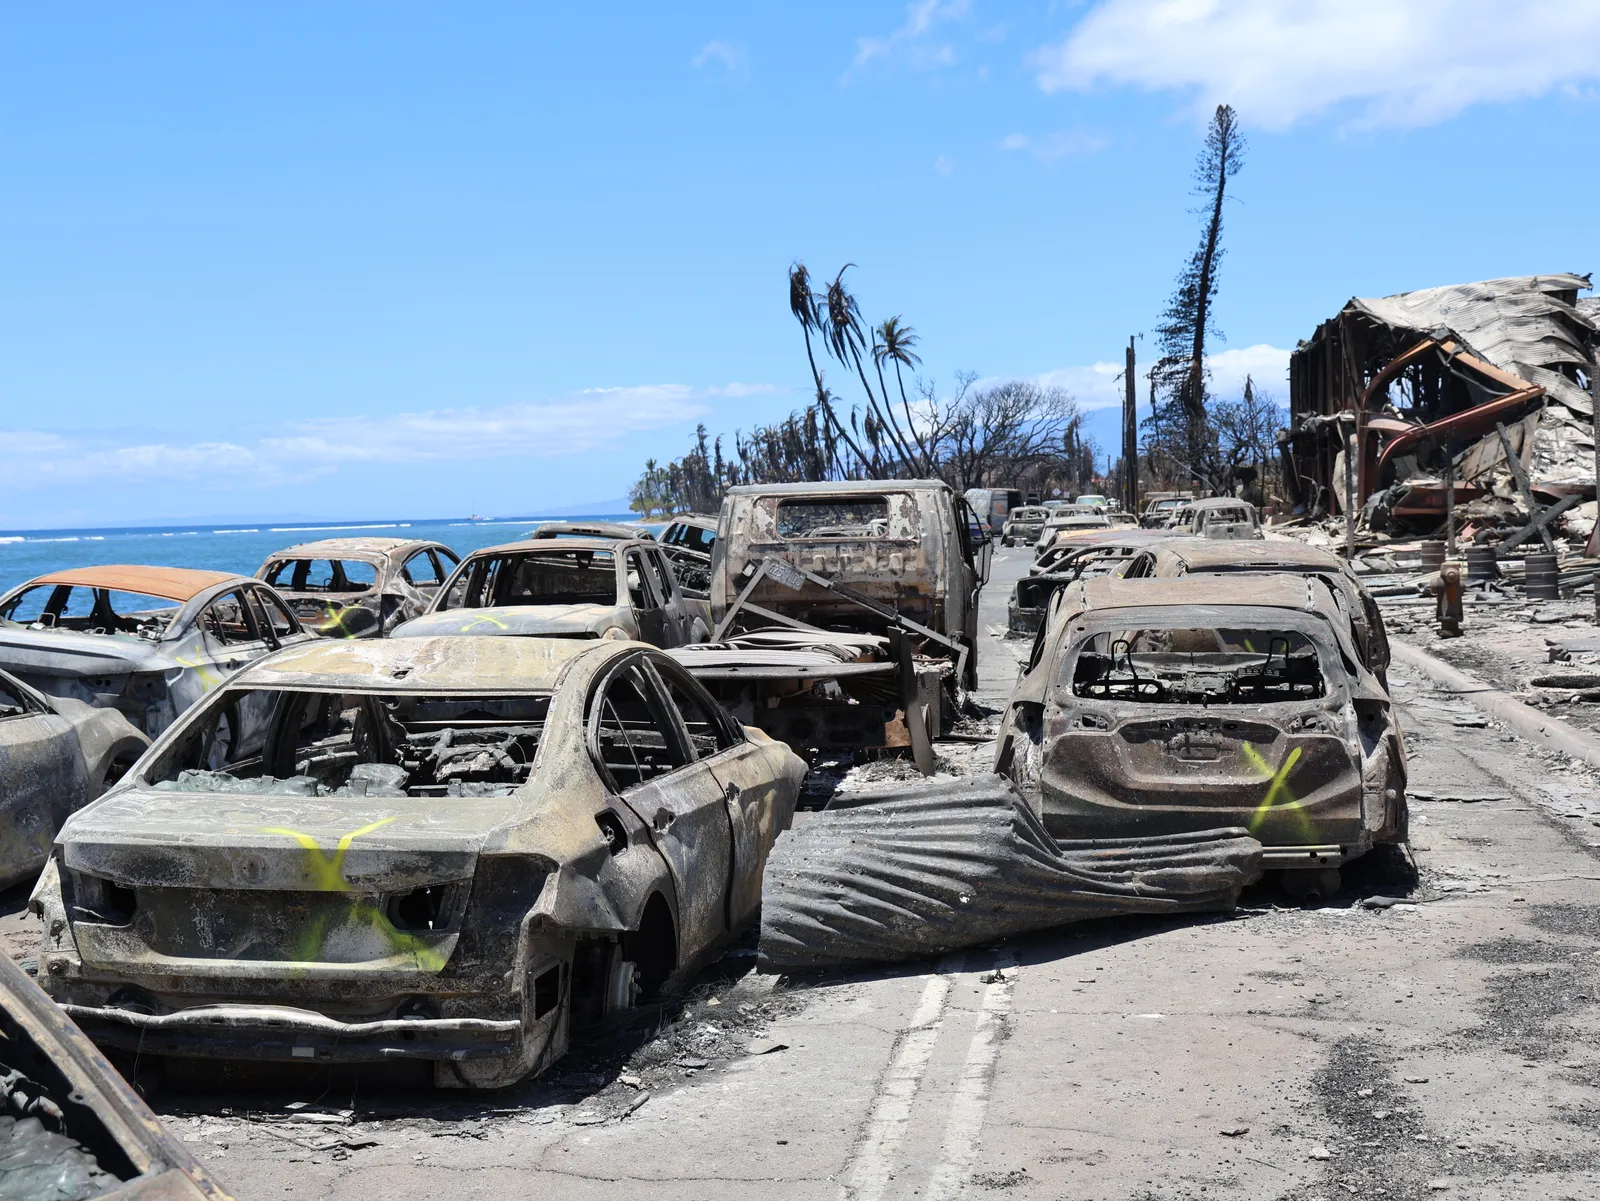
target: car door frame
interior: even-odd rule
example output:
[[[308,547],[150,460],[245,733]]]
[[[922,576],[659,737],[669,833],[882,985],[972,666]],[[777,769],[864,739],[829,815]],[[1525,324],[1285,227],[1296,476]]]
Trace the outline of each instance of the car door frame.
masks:
[[[736,930],[759,909],[766,858],[779,831],[775,826],[778,783],[765,750],[748,737],[744,729],[685,668],[666,656],[647,655],[643,657],[661,694],[663,705],[673,712],[690,752],[699,755],[665,683],[670,678],[698,700],[711,720],[719,725],[727,744],[711,755],[702,757],[720,785],[729,824],[732,856],[726,893],[726,928]]]
[[[652,845],[666,865],[675,894],[679,967],[692,963],[728,933],[727,897],[733,870],[733,832],[723,788],[709,761],[698,758],[680,717],[653,673],[644,653],[626,655],[600,674],[585,703],[585,744],[600,777],[616,802],[627,807],[647,829]],[[626,789],[619,787],[600,753],[599,730],[603,699],[615,680],[630,669],[636,672],[639,689],[664,735],[673,743],[682,765]],[[705,852],[720,858],[720,863],[695,862],[691,842],[703,836]]]
[[[664,646],[682,646],[691,642],[691,630],[692,620],[682,587],[678,580],[665,550],[659,546],[640,547],[647,562],[653,565],[653,573],[658,583],[667,590],[667,599],[663,607],[666,629],[671,640]]]
[[[656,593],[656,586],[645,563],[646,549],[638,545],[625,545],[615,555],[619,600],[626,605],[635,625],[637,639],[659,647],[665,645],[668,634],[668,620],[664,603]],[[647,595],[657,602],[654,608],[642,610],[633,603],[632,592],[628,584],[628,556],[639,555],[641,583]]]

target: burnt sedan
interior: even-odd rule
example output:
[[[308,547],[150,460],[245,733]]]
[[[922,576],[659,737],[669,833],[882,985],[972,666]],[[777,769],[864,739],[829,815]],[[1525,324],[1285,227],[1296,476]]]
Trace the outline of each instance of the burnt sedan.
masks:
[[[149,739],[116,710],[91,706],[80,701],[46,696],[0,670],[0,888],[34,877],[49,855],[54,835],[67,816],[117,781],[149,744]]]
[[[322,642],[284,652],[245,671],[163,737],[118,788],[70,819],[29,903],[45,924],[40,977],[51,994],[97,1042],[163,1056],[308,1062],[422,1061],[442,1086],[498,1087],[543,1069],[563,1053],[573,1030],[676,986],[756,915],[765,861],[776,837],[790,822],[805,764],[783,745],[735,723],[679,665],[644,644],[553,639],[456,638]],[[213,767],[209,751],[220,716],[243,704],[264,704],[273,717],[261,752]]]
[[[1236,582],[1204,577],[1135,581],[1107,578],[1072,583],[1056,594],[1049,619],[1008,707],[997,745],[997,770],[1013,779],[1057,839],[1174,834],[1225,826],[1243,826],[1265,846],[1264,866],[1283,869],[1291,893],[1328,895],[1338,887],[1338,866],[1381,843],[1404,841],[1407,826],[1405,753],[1389,696],[1352,642],[1349,621],[1326,586],[1306,577],[1262,575],[1242,589]]]
[[[632,639],[667,648],[706,640],[708,632],[702,606],[693,606],[660,545],[653,540],[551,536],[492,547],[471,553],[436,597],[428,613],[396,627],[394,637],[427,637],[457,634]]]
[[[354,537],[320,540],[287,548],[270,555],[255,575],[275,588],[309,629],[322,636],[343,638],[383,636],[400,623],[427,611],[443,582],[461,561],[453,551],[439,543],[388,537]]]
[[[0,666],[46,695],[118,710],[147,736],[154,737],[236,670],[276,650],[312,639],[273,589],[249,577],[185,568],[107,565],[76,568],[36,577],[0,598]],[[259,735],[259,714],[247,707],[229,715],[219,735],[218,754],[247,745]]]

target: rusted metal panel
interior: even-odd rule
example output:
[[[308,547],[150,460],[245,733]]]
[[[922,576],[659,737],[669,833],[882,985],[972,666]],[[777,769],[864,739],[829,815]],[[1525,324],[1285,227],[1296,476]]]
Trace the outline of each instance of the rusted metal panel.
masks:
[[[236,578],[229,574],[188,568],[123,565],[106,565],[76,568],[45,574],[29,582],[36,584],[61,584],[110,589],[182,602],[190,600],[202,592]]]
[[[760,959],[767,970],[909,960],[1073,922],[1126,914],[1163,914],[1231,910],[1241,888],[1260,874],[1261,846],[1241,829],[1216,829],[1149,839],[1087,838],[1059,841],[1006,779],[988,775],[853,795],[844,809],[837,802],[778,843],[769,865],[762,914]]]

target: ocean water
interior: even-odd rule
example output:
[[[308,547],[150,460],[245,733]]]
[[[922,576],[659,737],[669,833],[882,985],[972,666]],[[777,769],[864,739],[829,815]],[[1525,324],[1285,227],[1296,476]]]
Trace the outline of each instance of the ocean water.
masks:
[[[540,522],[558,517],[533,517],[485,520],[456,519],[330,523],[284,523],[226,526],[197,524],[150,528],[113,528],[0,533],[0,596],[33,577],[55,570],[92,565],[127,564],[196,568],[252,575],[272,553],[292,545],[327,538],[367,535],[400,537],[442,543],[463,557],[473,550],[515,540]],[[636,514],[588,515],[571,520],[606,521],[634,521]]]

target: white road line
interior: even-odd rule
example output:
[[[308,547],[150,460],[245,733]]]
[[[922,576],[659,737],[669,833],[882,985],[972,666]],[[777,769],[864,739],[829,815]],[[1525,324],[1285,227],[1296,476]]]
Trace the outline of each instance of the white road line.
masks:
[[[908,1128],[913,1101],[935,1047],[951,985],[951,977],[961,971],[965,956],[956,953],[941,960],[929,978],[910,1023],[879,1086],[861,1143],[857,1148],[840,1195],[843,1201],[882,1201],[893,1171],[895,1155]]]
[[[982,999],[966,1061],[950,1103],[950,1117],[943,1143],[944,1152],[934,1169],[925,1196],[926,1201],[952,1201],[968,1195],[967,1178],[976,1155],[978,1142],[989,1102],[994,1069],[1000,1046],[1000,1037],[1011,1008],[1017,961],[1015,954],[1007,952],[996,966],[1004,975],[988,985]]]

